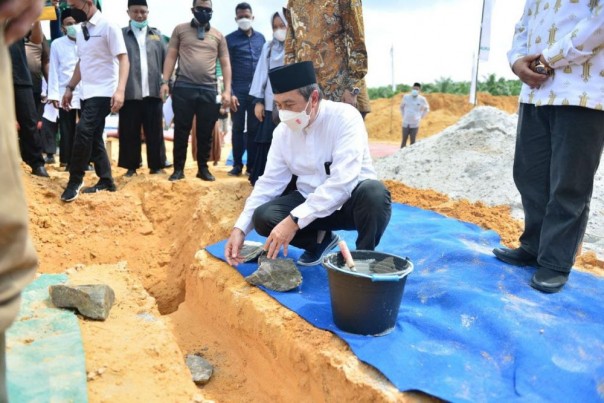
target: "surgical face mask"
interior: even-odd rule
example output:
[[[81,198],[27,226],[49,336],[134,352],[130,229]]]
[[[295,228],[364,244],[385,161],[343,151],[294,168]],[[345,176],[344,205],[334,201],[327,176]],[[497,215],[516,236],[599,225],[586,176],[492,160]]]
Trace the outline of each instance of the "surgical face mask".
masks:
[[[241,30],[246,31],[250,30],[252,27],[252,21],[251,19],[243,18],[242,19],[238,19],[237,22],[238,25]]]
[[[310,114],[306,114],[306,110],[311,101],[310,98],[305,108],[300,112],[296,112],[284,110],[279,110],[279,116],[280,120],[288,126],[290,130],[295,132],[299,132],[306,128],[310,121]]]
[[[280,42],[284,42],[286,38],[286,30],[284,29],[278,29],[274,31],[273,34],[274,39]]]
[[[131,22],[131,26],[134,28],[143,29],[148,26],[148,20],[147,20],[140,22],[133,20]]]
[[[75,39],[77,35],[77,31],[75,26],[73,25],[65,27],[65,29],[67,36],[73,39]]]
[[[417,97],[419,95],[419,91],[417,89],[413,89],[411,92],[411,95],[415,97]]]
[[[210,22],[211,18],[212,20],[213,11],[212,9],[203,7],[198,7],[193,10],[194,18],[203,26]]]

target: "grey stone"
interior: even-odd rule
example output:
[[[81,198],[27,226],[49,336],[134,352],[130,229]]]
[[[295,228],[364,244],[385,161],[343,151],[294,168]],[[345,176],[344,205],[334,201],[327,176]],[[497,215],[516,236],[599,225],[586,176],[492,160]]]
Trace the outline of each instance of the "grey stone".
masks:
[[[190,354],[186,356],[186,364],[190,371],[192,376],[192,380],[198,385],[204,385],[208,383],[211,378],[213,374],[214,367],[206,360],[198,354]]]
[[[246,263],[254,261],[258,259],[258,257],[264,253],[263,244],[259,242],[251,241],[244,241],[243,246],[239,254],[243,257],[243,262]]]
[[[282,292],[289,291],[296,288],[302,284],[302,276],[292,259],[269,259],[262,255],[259,259],[259,269],[245,278],[248,283],[259,286],[263,286],[271,290]]]
[[[49,286],[49,293],[53,304],[59,308],[66,308],[77,309],[79,313],[88,318],[102,321],[106,320],[113,305],[115,300],[115,294],[111,287],[104,285],[83,285],[77,286],[57,285]]]

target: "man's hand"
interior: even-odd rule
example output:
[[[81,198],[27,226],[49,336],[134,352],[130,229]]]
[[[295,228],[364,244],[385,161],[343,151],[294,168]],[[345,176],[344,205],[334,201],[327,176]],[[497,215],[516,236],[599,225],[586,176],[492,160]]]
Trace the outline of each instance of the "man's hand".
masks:
[[[165,83],[161,85],[160,91],[160,95],[163,102],[165,103],[169,96],[169,90],[170,92],[169,85],[166,83]]]
[[[0,24],[8,20],[8,22],[5,28],[5,43],[9,45],[24,37],[31,28],[33,24],[41,14],[44,2],[41,0],[0,0]]]
[[[114,94],[111,101],[111,112],[113,113],[117,113],[122,107],[124,103],[124,97],[125,99],[124,91],[118,89]]]
[[[357,95],[353,95],[351,91],[347,90],[345,90],[342,96],[342,102],[347,103],[355,107],[357,106]]]
[[[229,109],[233,101],[233,98],[236,100],[236,96],[235,98],[234,95],[232,99],[231,96],[230,92],[224,91],[221,96],[222,107],[227,110]]]
[[[255,111],[255,115],[260,122],[263,122],[265,114],[265,107],[263,103],[259,102],[257,104],[256,102],[254,113]]]
[[[245,234],[239,228],[234,228],[225,246],[225,257],[229,265],[234,266],[243,263],[243,258],[239,255],[244,242]]]
[[[271,232],[263,248],[267,251],[267,257],[270,259],[276,259],[282,246],[284,256],[288,256],[288,248],[289,244],[294,237],[299,228],[289,215],[277,225]]]
[[[73,96],[73,94],[70,88],[66,88],[65,92],[62,99],[61,104],[62,108],[66,111],[70,111],[71,109],[71,104]]]
[[[55,100],[51,100],[50,102],[51,102],[53,106],[57,109],[60,109],[61,107],[59,101]]]
[[[549,77],[546,75],[537,73],[531,70],[530,66],[533,61],[540,58],[542,56],[539,54],[534,54],[525,56],[519,59],[514,63],[512,67],[512,71],[519,77],[522,82],[526,84],[531,88],[539,88]]]
[[[233,112],[237,112],[238,108],[240,105],[238,98],[234,95],[231,97],[230,98],[230,103],[231,111]]]

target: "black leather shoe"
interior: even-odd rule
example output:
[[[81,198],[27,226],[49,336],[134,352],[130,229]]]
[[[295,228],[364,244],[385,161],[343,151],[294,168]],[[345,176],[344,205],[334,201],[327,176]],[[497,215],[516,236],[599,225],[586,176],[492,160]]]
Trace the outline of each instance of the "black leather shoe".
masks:
[[[32,175],[38,176],[41,177],[46,177],[46,178],[50,177],[44,166],[43,165],[32,169]]]
[[[136,169],[128,169],[125,175],[123,176],[128,177],[132,177],[136,175],[137,175],[137,173]]]
[[[104,191],[115,192],[117,189],[114,183],[100,180],[97,184],[91,187],[84,188],[81,193],[87,194],[96,193],[102,191]]]
[[[181,170],[175,170],[171,176],[169,177],[169,181],[176,181],[181,180],[185,178],[184,172]]]
[[[531,280],[531,286],[536,289],[545,293],[555,293],[560,291],[566,283],[568,279],[570,272],[561,272],[542,267],[541,266],[533,276]]]
[[[162,174],[166,172],[162,169],[150,169],[150,172],[149,172],[151,175]]]
[[[493,249],[493,254],[500,260],[509,264],[517,266],[537,266],[537,258],[531,254],[520,247],[515,249],[503,248],[497,248]]]
[[[238,166],[234,166],[233,169],[228,172],[228,175],[231,176],[240,176],[242,173],[242,167]]]
[[[199,169],[199,170],[196,176],[201,179],[205,181],[215,181],[215,178],[211,173],[207,167]]]

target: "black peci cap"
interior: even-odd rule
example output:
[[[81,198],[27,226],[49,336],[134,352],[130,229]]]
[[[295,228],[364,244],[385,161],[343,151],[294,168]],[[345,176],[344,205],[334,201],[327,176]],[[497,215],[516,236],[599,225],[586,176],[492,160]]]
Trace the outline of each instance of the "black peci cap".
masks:
[[[314,67],[312,62],[306,61],[274,68],[269,71],[269,76],[274,94],[278,94],[287,92],[317,83]]]

